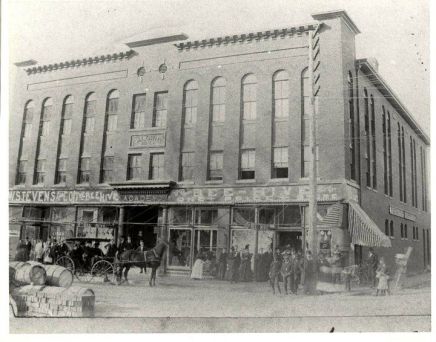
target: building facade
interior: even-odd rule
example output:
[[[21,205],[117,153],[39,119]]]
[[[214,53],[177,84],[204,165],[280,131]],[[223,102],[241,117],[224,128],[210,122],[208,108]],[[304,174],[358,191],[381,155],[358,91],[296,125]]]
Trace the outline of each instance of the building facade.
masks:
[[[230,247],[243,248],[248,244],[254,260],[272,248],[290,245],[297,249],[305,249],[308,229],[310,93],[308,34],[319,26],[320,91],[317,97],[318,236],[319,252],[330,254],[333,247],[338,246],[348,264],[361,262],[367,248],[372,246],[393,265],[395,253],[403,253],[407,246],[413,247],[409,270],[421,270],[430,264],[430,223],[427,169],[428,138],[378,73],[376,62],[371,59],[355,59],[355,37],[360,31],[344,11],[313,15],[314,23],[274,30],[192,41],[184,33],[127,42],[130,51],[48,65],[20,68],[11,108],[10,133],[10,235],[23,238],[114,237],[129,236],[151,248],[159,235],[171,243],[165,262],[166,271],[188,272],[200,250],[215,256]]]

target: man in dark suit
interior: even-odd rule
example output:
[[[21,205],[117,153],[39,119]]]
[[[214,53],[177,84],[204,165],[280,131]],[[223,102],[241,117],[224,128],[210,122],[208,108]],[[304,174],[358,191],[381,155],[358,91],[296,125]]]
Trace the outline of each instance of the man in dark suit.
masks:
[[[142,240],[140,240],[140,244],[137,248],[136,251],[138,251],[142,253],[143,253],[147,250],[145,250],[144,241]],[[140,266],[140,273],[143,273],[144,271],[144,267],[142,266]]]
[[[223,248],[221,253],[219,257],[218,274],[218,279],[223,280],[225,279],[225,274],[227,266],[227,253],[226,248]]]
[[[378,265],[379,262],[378,257],[375,253],[372,247],[369,250],[367,263],[368,265],[368,277],[372,288],[376,286],[376,272]]]

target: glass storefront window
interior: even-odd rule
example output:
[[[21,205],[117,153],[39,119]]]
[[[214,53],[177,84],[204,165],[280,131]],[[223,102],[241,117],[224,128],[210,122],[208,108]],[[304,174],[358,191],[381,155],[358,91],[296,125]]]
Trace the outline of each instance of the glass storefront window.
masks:
[[[218,214],[218,210],[216,209],[196,209],[195,214],[195,224],[200,225],[216,225],[217,223]]]
[[[298,206],[285,206],[283,207],[279,207],[278,206],[276,215],[277,219],[277,224],[280,226],[301,226],[301,218],[300,207]]]
[[[97,229],[96,225],[98,210],[97,208],[79,208],[78,215],[78,221],[79,223],[77,227],[76,236],[78,237],[97,238]]]
[[[274,224],[275,222],[275,209],[273,208],[262,208],[264,209],[259,209],[259,223],[262,224]]]
[[[172,211],[172,216],[170,222],[171,224],[180,225],[187,225],[191,223],[192,223],[192,209],[190,208],[185,208],[181,207],[183,208],[173,208]]]
[[[191,268],[191,229],[170,228],[169,239],[170,243],[168,255],[168,265],[171,266],[184,267]]]
[[[231,232],[231,247],[234,247],[237,251],[241,251],[248,243],[250,246],[250,253],[253,253],[255,244],[256,234],[254,229],[232,229]]]
[[[198,229],[200,230],[195,230],[194,246],[194,258],[195,260],[200,252],[203,257],[210,259],[215,259],[216,255],[217,243],[217,230],[204,230]]]
[[[251,207],[243,207],[239,208],[234,208],[233,211],[232,219],[233,225],[244,226],[254,224],[255,220],[255,209]]]
[[[258,234],[258,253],[262,254],[270,250],[272,251],[273,246],[274,232],[269,230],[264,230],[266,231],[259,231]]]

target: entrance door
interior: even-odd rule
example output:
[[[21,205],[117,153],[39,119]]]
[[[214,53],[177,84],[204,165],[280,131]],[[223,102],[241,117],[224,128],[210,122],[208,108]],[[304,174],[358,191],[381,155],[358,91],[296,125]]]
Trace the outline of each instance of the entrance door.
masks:
[[[198,254],[200,251],[205,254],[207,254],[203,256],[210,256],[214,259],[216,257],[217,241],[217,230],[203,230],[198,229],[195,230],[194,247],[194,258],[196,259]]]
[[[278,237],[277,246],[280,250],[284,250],[289,244],[292,250],[293,249],[297,251],[302,249],[302,232],[296,231],[289,231],[285,232],[278,232]]]

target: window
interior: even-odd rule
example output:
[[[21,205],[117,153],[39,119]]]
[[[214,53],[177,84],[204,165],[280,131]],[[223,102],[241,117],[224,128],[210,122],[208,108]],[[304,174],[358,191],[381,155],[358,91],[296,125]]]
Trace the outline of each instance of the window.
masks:
[[[192,232],[190,229],[175,228],[171,227],[169,230],[169,237],[168,260],[168,266],[172,267],[187,268],[191,267],[191,258],[190,258],[192,246],[191,236]]]
[[[84,123],[84,132],[87,133],[92,133],[94,130],[94,121],[96,113],[96,102],[97,104],[95,93],[90,93],[87,97],[85,101],[85,109],[84,114],[85,118]]]
[[[254,208],[250,207],[237,207],[232,209],[232,223],[233,225],[242,226],[249,226],[255,223],[255,212]]]
[[[117,127],[118,110],[119,98],[119,91],[117,90],[112,90],[108,95],[107,99],[106,118],[106,131],[109,132],[115,131]]]
[[[171,210],[172,215],[170,219],[170,223],[174,225],[187,225],[192,223],[192,211],[190,208],[182,207],[176,207]]]
[[[242,108],[243,114],[242,116],[243,120],[256,120],[257,104],[257,84],[256,77],[251,74],[244,76],[242,83]]]
[[[141,158],[141,154],[130,154],[128,157],[128,165],[127,180],[136,180],[141,178],[142,174],[142,170],[140,160]]]
[[[402,159],[402,167],[403,187],[403,199],[404,203],[407,203],[407,195],[406,176],[406,170],[405,163],[406,165],[405,152],[405,140],[404,127],[402,127],[401,137],[401,141]]]
[[[183,111],[183,118],[184,126],[195,126],[197,119],[197,112],[198,98],[197,100],[198,92],[198,85],[196,81],[192,80],[186,83],[184,87]]]
[[[36,165],[35,181],[34,184],[43,184],[45,180],[46,170],[46,160],[44,159],[38,159]]]
[[[364,123],[365,127],[366,145],[366,153],[365,157],[366,161],[366,185],[371,188],[371,145],[370,128],[369,107],[369,103],[368,94],[366,89],[364,89]]]
[[[65,98],[63,106],[62,114],[61,127],[61,135],[69,136],[71,132],[71,126],[73,114],[74,100],[73,96],[70,95]]]
[[[34,103],[33,101],[29,101],[26,105],[25,107],[23,121],[23,130],[22,137],[25,138],[30,137],[32,128],[32,124],[34,109]]]
[[[350,160],[351,158],[350,167],[350,178],[356,181],[356,152],[355,131],[354,108],[354,98],[353,77],[351,73],[352,72],[348,72],[348,96],[349,118],[349,133],[350,141],[349,145],[350,151]]]
[[[394,225],[393,221],[390,221],[390,237],[393,238],[394,238]]]
[[[274,148],[273,149],[273,178],[287,178],[288,176],[288,148],[286,147],[276,147]]]
[[[212,83],[212,102],[211,100],[212,108],[212,122],[224,122],[225,118],[226,100],[226,80],[222,77],[217,77]]]
[[[17,185],[24,184],[25,184],[26,180],[26,176],[27,160],[19,160],[18,163],[17,172],[17,178],[16,183]]]
[[[194,159],[195,153],[193,152],[183,152],[181,156],[182,161],[181,162],[182,167],[181,174],[181,179],[182,181],[191,180],[193,179],[194,163]]]
[[[407,241],[408,237],[408,227],[406,223],[404,226],[404,239],[406,239]]]
[[[389,220],[385,220],[385,235],[389,237],[390,235],[389,224]]]
[[[280,118],[288,118],[289,114],[289,77],[287,72],[283,71],[279,71],[274,75],[273,82],[273,99],[274,117],[275,119]]]
[[[114,161],[114,157],[112,156],[104,156],[103,158],[102,177],[102,183],[107,183],[113,181],[113,173]]]
[[[51,98],[49,98],[44,101],[42,112],[41,115],[41,124],[40,122],[41,127],[40,136],[42,137],[46,137],[49,135],[50,127],[50,118],[52,114],[53,102]]]
[[[388,165],[389,171],[388,175],[389,187],[389,196],[393,197],[393,192],[392,171],[392,144],[391,123],[391,117],[389,112],[388,111],[387,118],[387,124],[388,144],[387,152],[388,154]]]
[[[419,228],[414,226],[412,227],[413,229],[412,234],[412,238],[414,241],[418,241],[419,239]]]
[[[388,173],[389,173],[388,166],[389,168],[388,161],[387,140],[388,140],[387,133],[387,120],[385,108],[386,107],[382,106],[382,124],[383,146],[383,171],[384,187],[384,193],[389,196],[389,182]]]
[[[165,128],[167,124],[167,120],[168,98],[168,93],[166,92],[157,92],[159,93],[155,93],[154,103],[154,107],[153,120],[152,126],[155,127]]]
[[[156,180],[159,179],[164,179],[164,154],[162,153],[152,153],[150,156],[150,179]]]
[[[196,209],[195,212],[195,224],[198,225],[214,225],[218,224],[218,210],[216,209]]]
[[[371,158],[372,170],[372,187],[373,189],[377,189],[377,160],[376,155],[377,157],[376,150],[376,137],[375,126],[376,128],[375,121],[375,105],[373,96],[371,95],[370,99],[371,101],[371,137],[372,151],[371,155],[372,159]]]
[[[301,177],[309,177],[310,159],[310,138],[309,140],[310,132],[310,118],[309,113],[311,87],[307,70],[307,68],[303,70],[301,77],[302,110],[301,113]]]
[[[59,159],[58,159],[56,172],[55,183],[57,184],[62,183],[66,183],[67,171],[67,163],[68,159],[66,158],[61,158]]]
[[[132,129],[136,129],[145,128],[145,110],[146,98],[146,94],[136,94],[133,98],[133,110],[131,123],[131,127]]]
[[[404,228],[402,222],[400,225],[400,238],[403,239],[404,237]]]
[[[400,201],[403,201],[403,178],[402,169],[403,171],[402,164],[402,154],[401,135],[401,130],[399,122],[398,124],[397,134],[398,140],[398,153],[399,151],[398,160],[399,180],[399,187]]]
[[[240,172],[240,179],[254,179],[255,177],[255,150],[243,150],[241,151]]]
[[[211,180],[222,180],[223,178],[223,155],[222,151],[217,151],[219,152],[210,152],[209,161],[209,174],[208,179]]]
[[[80,159],[79,179],[79,183],[89,183],[90,179],[90,162],[91,158],[89,157],[83,157],[83,155]]]
[[[423,211],[427,211],[427,181],[426,160],[426,154],[425,147],[421,147],[420,150],[421,171],[421,178],[422,198],[422,209]]]

